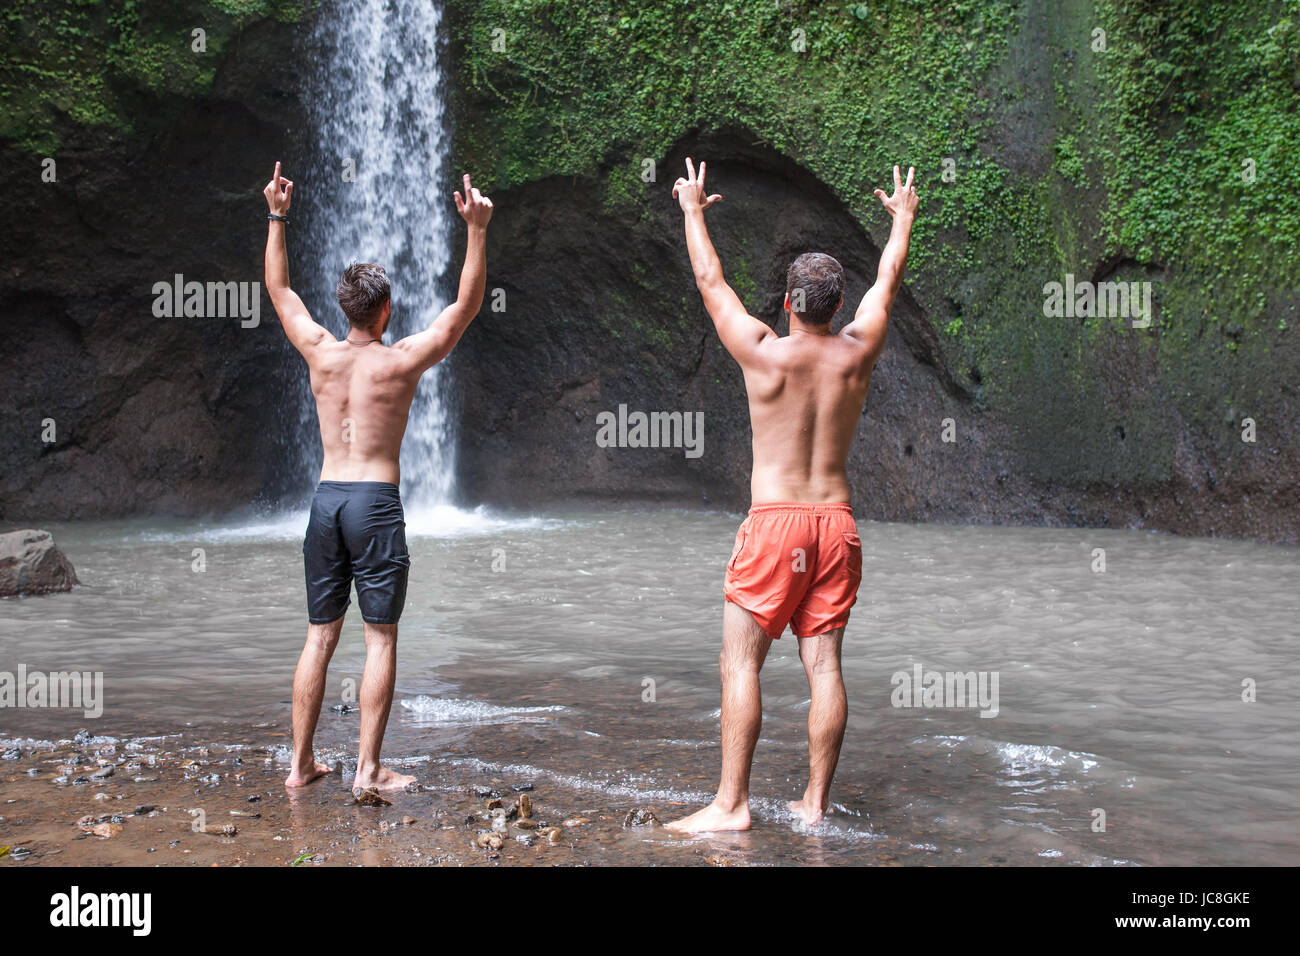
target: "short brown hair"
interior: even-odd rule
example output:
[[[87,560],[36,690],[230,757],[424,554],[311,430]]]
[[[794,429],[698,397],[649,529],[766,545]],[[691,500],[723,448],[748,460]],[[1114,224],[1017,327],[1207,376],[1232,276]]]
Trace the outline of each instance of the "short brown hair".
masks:
[[[823,253],[805,253],[794,260],[787,272],[787,294],[791,299],[791,311],[804,321],[814,324],[829,323],[841,304],[845,281],[843,267],[834,257]],[[798,303],[797,291],[802,293],[802,309],[794,308]]]
[[[358,329],[368,329],[373,327],[378,319],[380,310],[390,297],[390,285],[386,271],[383,266],[376,263],[360,263],[354,262],[344,270],[336,287],[336,297],[351,326]]]

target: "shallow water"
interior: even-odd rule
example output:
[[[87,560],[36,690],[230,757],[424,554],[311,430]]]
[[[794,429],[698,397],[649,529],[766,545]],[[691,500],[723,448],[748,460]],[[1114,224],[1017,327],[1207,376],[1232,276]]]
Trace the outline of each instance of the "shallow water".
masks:
[[[862,522],[864,581],[843,649],[851,715],[828,820],[812,832],[793,825],[784,801],[800,796],[806,768],[807,687],[790,634],[774,645],[763,673],[765,721],[753,772],[755,831],[722,841],[722,850],[747,863],[1295,864],[1300,858],[1296,719],[1300,714],[1300,666],[1291,645],[1300,599],[1300,549],[1116,531],[918,526]],[[512,515],[442,509],[407,513],[413,567],[399,645],[398,687],[385,751],[438,793],[484,780],[533,783],[559,814],[588,814],[600,831],[566,862],[686,862],[719,847],[717,839],[684,840],[657,828],[620,832],[625,809],[652,804],[664,819],[709,800],[718,773],[718,677],[722,574],[740,516],[717,513],[622,511]],[[305,514],[204,525],[161,521],[76,524],[51,528],[85,585],[71,594],[0,602],[0,671],[103,671],[106,701],[101,718],[52,709],[0,709],[0,738],[57,739],[86,726],[95,734],[133,735],[182,731],[186,747],[212,742],[256,749],[268,807],[281,805],[290,682],[305,625],[300,546]],[[895,707],[893,676],[924,670],[986,672],[999,678],[996,717],[972,707]],[[317,743],[344,764],[355,757],[358,714],[328,707],[349,702],[363,662],[360,618],[353,607],[334,661]],[[7,777],[6,791],[44,786],[83,797],[70,783],[35,774]],[[329,783],[304,803],[327,814],[342,785]],[[1257,682],[1257,703],[1241,700],[1246,679]],[[1106,571],[1093,572],[1095,548],[1105,548]],[[1092,830],[1096,809],[1105,810],[1105,832]]]

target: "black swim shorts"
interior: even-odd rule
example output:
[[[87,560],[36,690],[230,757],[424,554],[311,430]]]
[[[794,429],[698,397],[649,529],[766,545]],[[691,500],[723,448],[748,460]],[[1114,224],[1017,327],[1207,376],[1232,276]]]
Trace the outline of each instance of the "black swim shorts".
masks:
[[[409,564],[403,509],[397,486],[387,482],[363,481],[354,482],[320,481],[313,499],[303,548],[309,621],[316,624],[330,623],[343,615],[349,605],[351,586],[354,580],[363,620],[376,624],[397,624],[405,602]]]

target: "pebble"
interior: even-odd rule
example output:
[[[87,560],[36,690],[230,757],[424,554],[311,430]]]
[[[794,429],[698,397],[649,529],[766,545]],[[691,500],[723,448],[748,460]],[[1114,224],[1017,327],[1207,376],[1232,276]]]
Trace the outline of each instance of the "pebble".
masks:
[[[532,799],[526,792],[520,796],[517,805],[519,818],[526,820],[532,816]]]
[[[367,789],[354,793],[354,804],[369,807],[381,807],[392,806],[391,802],[382,797],[376,789]]]
[[[589,818],[581,817],[576,817],[564,820],[562,825],[567,828],[580,826],[591,822]]]
[[[624,829],[660,824],[660,822],[653,808],[636,808],[629,811],[622,823]]]
[[[119,824],[107,822],[97,824],[91,828],[90,832],[96,836],[101,838],[108,839],[115,837],[122,832],[123,827]]]

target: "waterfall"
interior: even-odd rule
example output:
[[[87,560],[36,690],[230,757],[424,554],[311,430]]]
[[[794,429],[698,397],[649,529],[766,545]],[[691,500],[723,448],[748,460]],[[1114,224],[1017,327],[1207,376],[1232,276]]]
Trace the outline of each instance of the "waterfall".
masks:
[[[297,175],[287,167],[284,174],[295,180],[294,221],[305,225],[302,247],[290,254],[298,262],[294,281],[314,317],[341,338],[348,326],[334,297],[334,286],[342,269],[352,260],[382,262],[392,283],[392,316],[386,343],[427,327],[448,300],[441,278],[450,261],[449,232],[456,214],[451,192],[460,186],[445,174],[446,142],[438,52],[439,7],[430,0],[326,0],[315,14],[315,26],[308,44],[307,110],[312,126],[309,167]],[[413,402],[401,457],[403,498],[419,507],[449,504],[454,491],[454,434],[445,403],[443,369],[438,366],[424,374]],[[300,400],[295,446],[302,460],[285,464],[303,477],[293,483],[301,489],[315,484],[322,454],[313,398],[305,382],[294,384]]]

